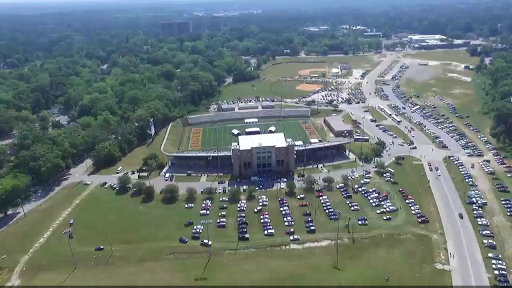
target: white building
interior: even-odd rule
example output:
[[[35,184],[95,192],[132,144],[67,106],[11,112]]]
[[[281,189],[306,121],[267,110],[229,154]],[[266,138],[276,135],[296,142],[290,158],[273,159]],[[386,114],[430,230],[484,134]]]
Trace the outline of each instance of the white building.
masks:
[[[415,35],[411,36],[408,36],[408,42],[410,42],[412,44],[426,43],[431,42],[429,43],[436,42],[440,42],[444,39],[446,39],[446,37],[441,35]]]

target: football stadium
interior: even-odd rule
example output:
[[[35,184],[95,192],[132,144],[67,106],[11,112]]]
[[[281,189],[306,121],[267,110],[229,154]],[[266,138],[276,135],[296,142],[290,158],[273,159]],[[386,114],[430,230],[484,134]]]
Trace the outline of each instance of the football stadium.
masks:
[[[166,153],[169,158],[170,169],[175,173],[182,173],[191,171],[195,173],[228,173],[240,178],[247,178],[255,176],[269,176],[273,175],[286,177],[293,174],[296,168],[316,164],[343,160],[347,158],[344,145],[350,142],[332,141],[327,141],[325,134],[319,125],[310,119],[310,108],[298,108],[296,109],[262,109],[212,113],[203,115],[187,116],[183,121],[186,127],[183,135],[180,152]]]

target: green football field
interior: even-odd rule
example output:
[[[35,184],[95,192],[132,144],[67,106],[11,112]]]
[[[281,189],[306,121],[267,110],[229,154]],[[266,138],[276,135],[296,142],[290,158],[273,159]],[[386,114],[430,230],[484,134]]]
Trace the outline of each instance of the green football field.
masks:
[[[276,133],[284,133],[286,138],[290,138],[295,141],[303,141],[305,144],[310,143],[308,135],[302,126],[301,121],[311,123],[311,120],[297,119],[289,120],[269,119],[266,121],[264,120],[257,124],[243,124],[243,120],[213,124],[202,126],[196,126],[188,127],[186,132],[184,144],[185,144],[185,149],[189,150],[190,134],[192,128],[203,128],[201,143],[201,150],[214,149],[218,148],[223,149],[229,148],[233,142],[238,142],[236,137],[232,135],[231,131],[234,129],[241,131],[243,135],[246,128],[260,128],[262,132],[266,134],[268,129],[273,126],[277,128]],[[321,137],[321,132],[320,134],[317,128],[317,132]]]

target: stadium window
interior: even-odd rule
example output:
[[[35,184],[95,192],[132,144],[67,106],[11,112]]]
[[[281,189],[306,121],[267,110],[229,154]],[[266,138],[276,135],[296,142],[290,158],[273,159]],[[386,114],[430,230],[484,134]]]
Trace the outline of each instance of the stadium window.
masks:
[[[262,164],[257,164],[257,169],[263,168],[262,167],[261,168]]]
[[[265,152],[268,154],[269,154],[273,153],[270,151]]]
[[[257,156],[257,159],[258,161],[261,160],[261,156]]]

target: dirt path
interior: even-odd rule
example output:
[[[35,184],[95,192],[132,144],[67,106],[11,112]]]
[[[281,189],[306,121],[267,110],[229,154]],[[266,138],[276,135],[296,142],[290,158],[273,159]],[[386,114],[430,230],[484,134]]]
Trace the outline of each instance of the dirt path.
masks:
[[[25,264],[29,259],[39,248],[48,238],[51,234],[57,227],[75,207],[82,200],[92,191],[95,186],[94,183],[88,187],[80,196],[78,196],[71,206],[64,211],[61,215],[52,225],[47,231],[33,246],[30,250],[20,261],[14,271],[9,281],[5,286],[19,286],[21,283],[19,276],[24,269]]]
[[[486,218],[490,221],[492,232],[499,236],[503,243],[503,247],[499,247],[499,251],[503,251],[507,260],[512,261],[512,246],[508,239],[512,239],[512,225],[506,219],[499,200],[489,178],[477,164],[475,168],[470,170],[480,191],[485,195],[485,199],[489,202],[484,211]],[[467,157],[460,157],[468,168],[471,164],[477,160],[468,159]]]

